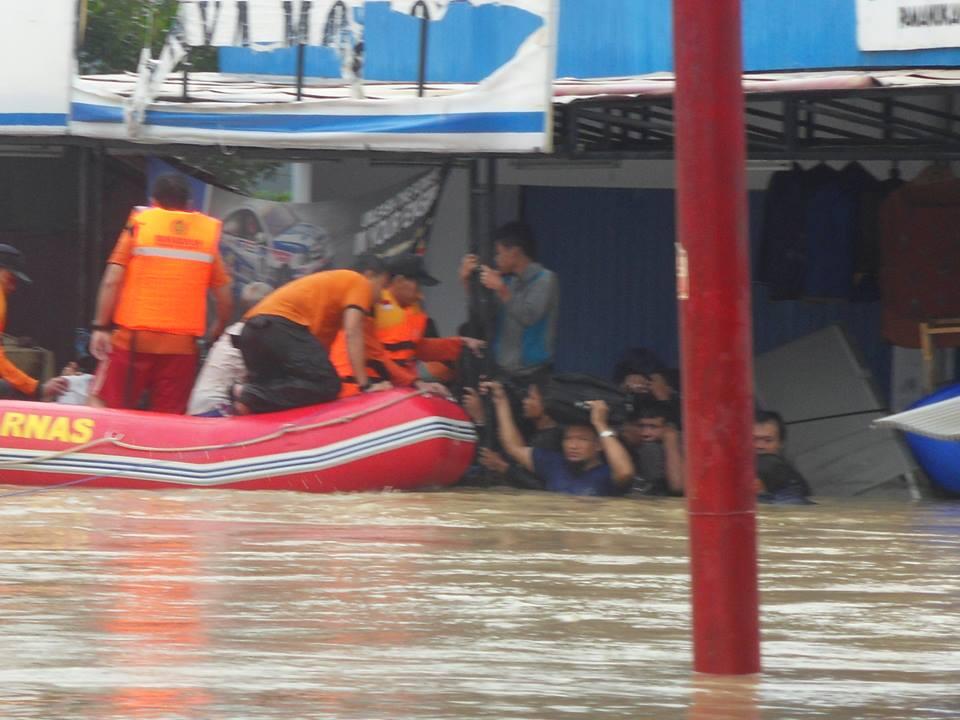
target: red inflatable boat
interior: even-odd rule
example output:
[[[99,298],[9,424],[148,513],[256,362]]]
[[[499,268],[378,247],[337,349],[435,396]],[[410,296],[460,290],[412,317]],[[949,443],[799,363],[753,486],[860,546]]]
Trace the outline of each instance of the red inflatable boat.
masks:
[[[69,484],[106,488],[199,488],[341,492],[410,489],[453,484],[472,460],[476,436],[472,425],[456,403],[406,390],[360,395],[328,404],[257,416],[225,418],[206,418],[28,402],[0,401],[0,483],[47,486]]]

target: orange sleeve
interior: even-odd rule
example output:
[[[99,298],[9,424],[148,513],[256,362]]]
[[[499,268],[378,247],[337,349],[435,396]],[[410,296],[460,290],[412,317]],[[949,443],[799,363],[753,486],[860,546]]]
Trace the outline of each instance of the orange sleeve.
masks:
[[[349,280],[343,296],[343,308],[354,306],[358,308],[368,315],[372,312],[374,299],[372,286],[367,278],[358,274],[352,274],[349,278]]]
[[[0,343],[0,377],[20,392],[30,396],[34,396],[39,382],[25,373],[10,361],[3,349],[2,343]],[[5,331],[6,313],[6,296],[0,291],[0,332]]]
[[[416,373],[399,365],[395,361],[385,358],[381,361],[382,362],[389,376],[390,381],[395,385],[405,387],[412,386],[418,378]]]
[[[458,337],[448,337],[446,338],[423,338],[417,343],[415,355],[418,360],[448,362],[457,360],[461,352],[463,345],[462,340]]]
[[[416,373],[401,366],[391,359],[376,334],[376,328],[374,320],[370,318],[365,321],[364,327],[365,353],[367,361],[374,360],[383,366],[391,383],[398,386],[411,386],[417,379]]]
[[[232,279],[221,256],[218,253],[213,264],[210,285],[211,288],[220,288],[230,283]]]
[[[7,357],[1,346],[0,349],[0,377],[20,392],[32,397],[36,392],[39,382],[25,373],[13,364]]]
[[[119,236],[116,244],[108,260],[108,264],[115,264],[127,267],[132,254],[132,246],[131,219]]]

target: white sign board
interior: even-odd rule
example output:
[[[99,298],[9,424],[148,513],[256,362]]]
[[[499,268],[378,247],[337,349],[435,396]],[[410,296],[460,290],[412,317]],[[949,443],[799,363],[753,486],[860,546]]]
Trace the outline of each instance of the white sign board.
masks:
[[[362,24],[354,21],[358,11],[380,4],[397,13],[421,6],[400,0],[300,0],[181,0],[181,27],[169,36],[158,63],[142,61],[134,87],[119,88],[117,78],[78,78],[75,83],[70,128],[73,135],[147,143],[183,143],[274,148],[435,152],[440,153],[491,152],[549,152],[552,141],[552,103],[558,0],[431,0],[427,9],[440,17],[454,3],[470,11],[486,5],[512,6],[535,16],[540,22],[519,44],[513,56],[476,84],[433,84],[420,96],[414,83],[363,85],[362,74],[354,75],[352,58],[362,58]],[[341,48],[345,94],[334,86],[309,90],[299,101],[290,86],[269,88],[265,82],[253,87],[237,79],[213,74],[192,83],[190,102],[180,101],[181,79],[173,74],[185,45],[202,44],[265,47],[288,44],[298,31],[306,40]],[[419,48],[419,27],[411,23],[408,40],[412,52]],[[444,37],[438,20],[430,39]]]
[[[0,25],[0,67],[3,73],[0,88],[0,134],[27,135],[65,134],[68,118],[73,70],[74,36],[76,24],[76,0],[48,0],[26,3],[21,0],[0,0],[0,13],[5,20]]]
[[[925,0],[857,0],[858,47],[864,51],[883,51],[910,50],[930,48],[960,47],[960,2],[949,2]]]

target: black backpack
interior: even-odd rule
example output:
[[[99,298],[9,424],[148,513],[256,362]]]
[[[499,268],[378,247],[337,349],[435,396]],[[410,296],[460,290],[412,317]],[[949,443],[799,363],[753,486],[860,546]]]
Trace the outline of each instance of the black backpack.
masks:
[[[586,403],[592,400],[604,400],[610,408],[609,423],[614,426],[626,422],[632,410],[631,396],[611,383],[589,375],[572,373],[555,375],[551,377],[544,391],[544,409],[558,424],[590,424],[590,408]]]

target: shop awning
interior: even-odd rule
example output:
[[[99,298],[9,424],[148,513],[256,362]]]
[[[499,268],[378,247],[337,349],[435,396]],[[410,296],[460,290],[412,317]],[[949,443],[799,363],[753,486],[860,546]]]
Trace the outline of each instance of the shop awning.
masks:
[[[960,157],[960,69],[905,69],[899,70],[752,73],[744,76],[748,147],[751,158],[784,159],[920,159]],[[672,97],[676,87],[673,74],[661,73],[647,76],[596,80],[559,79],[554,87],[556,152],[572,155],[616,154],[661,157],[672,155],[673,139]]]
[[[960,158],[960,69],[904,69],[895,70],[752,73],[744,76],[748,146],[752,159],[915,159]],[[673,96],[676,81],[670,72],[642,76],[586,80],[559,78],[553,88],[554,154],[566,157],[672,157],[673,147]],[[269,137],[271,115],[293,118],[297,92],[292,78],[240,77],[216,73],[172,74],[163,82],[149,111],[168,115],[171,125],[206,111],[227,118],[236,113],[249,119],[259,112],[265,137]],[[130,74],[77,77],[69,133],[80,141],[85,136],[111,148],[135,148],[146,142],[155,147],[155,152],[191,151],[189,146],[219,144],[202,138],[185,139],[129,138],[122,128],[123,103],[135,93],[137,76]],[[366,82],[360,100],[347,82],[313,83],[301,87],[301,99],[307,104],[350,107],[401,103],[417,97],[417,83]],[[307,157],[346,151],[359,152],[356,143],[321,150],[253,143],[241,151],[245,154]],[[460,97],[475,85],[431,83],[422,90],[442,110],[445,98]],[[438,142],[431,153],[470,155],[476,149]],[[379,145],[374,139],[359,150],[363,154],[404,151],[402,146]]]

